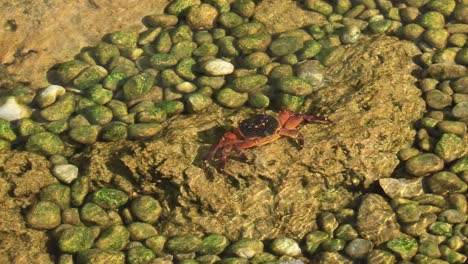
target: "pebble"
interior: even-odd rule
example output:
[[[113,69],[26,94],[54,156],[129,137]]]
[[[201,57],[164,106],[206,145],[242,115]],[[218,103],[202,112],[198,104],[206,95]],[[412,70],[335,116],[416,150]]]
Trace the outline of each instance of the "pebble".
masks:
[[[156,235],[150,237],[145,240],[145,246],[149,248],[154,252],[159,255],[163,255],[164,246],[167,240],[168,239],[164,236],[160,235]]]
[[[127,260],[129,264],[131,264],[150,263],[156,256],[154,252],[150,249],[144,246],[137,246],[130,248],[127,253]]]
[[[36,204],[27,212],[25,219],[28,226],[34,229],[41,230],[48,229],[52,229],[61,224],[61,218],[60,207],[56,204],[52,202],[46,201],[41,201]]]
[[[424,191],[421,178],[409,179],[383,178],[379,179],[379,183],[382,188],[387,195],[392,199],[398,197],[406,198],[410,198],[421,195]]]
[[[367,256],[366,261],[367,259],[367,263],[396,263],[396,258],[393,254],[389,252],[384,250],[376,249],[377,250],[372,250]]]
[[[462,193],[467,191],[468,187],[467,183],[463,182],[457,175],[451,172],[445,171],[441,171],[429,177],[427,181],[427,185],[432,192],[436,194],[444,195],[448,193]]]
[[[452,101],[452,97],[438,90],[434,90],[430,91],[425,94],[426,100],[427,105],[434,109],[442,109],[446,107],[451,105]]]
[[[460,102],[453,107],[452,112],[453,116],[457,118],[463,119],[468,117],[468,102]]]
[[[18,103],[15,97],[8,97],[4,103],[4,104],[0,106],[0,119],[3,119],[8,121],[12,121],[30,117],[32,113],[31,109],[28,106]]]
[[[444,164],[443,160],[436,155],[432,153],[423,153],[410,158],[406,162],[405,167],[408,173],[417,176],[423,176],[427,175],[432,172],[435,172],[443,169]]]
[[[103,227],[107,226],[110,221],[110,219],[106,211],[94,203],[88,202],[82,206],[80,210],[80,214],[81,220],[85,223],[89,225],[95,225]]]
[[[297,256],[301,254],[301,250],[298,243],[294,240],[289,238],[278,238],[274,240],[273,240],[271,245],[271,249],[274,254],[276,254],[280,256],[284,255],[291,256]]]
[[[133,240],[139,241],[140,240],[144,240],[154,236],[158,235],[158,233],[154,226],[148,223],[140,222],[133,222],[127,227],[130,234],[130,238]]]
[[[192,235],[182,235],[180,236],[176,236],[172,238],[169,239],[166,243],[166,247],[169,252],[176,254],[184,254],[196,252],[201,246],[202,244],[202,239],[196,236]]]
[[[444,160],[446,162],[450,162],[455,160],[463,156],[465,151],[465,144],[462,138],[454,134],[450,133],[444,133],[436,144],[434,149],[434,153]]]
[[[239,257],[244,258],[250,259],[251,258],[256,254],[263,252],[264,246],[263,242],[257,239],[247,238],[243,238],[233,243],[230,248],[230,252]]]
[[[74,165],[70,164],[60,164],[62,165],[57,165],[53,167],[52,172],[55,177],[61,181],[67,184],[69,184],[75,179],[78,177],[78,167]]]
[[[328,239],[329,239],[329,235],[323,231],[319,231],[317,230],[318,231],[313,231],[305,236],[305,251],[309,254],[311,255],[315,253],[321,244]]]
[[[95,203],[104,209],[116,209],[126,204],[128,200],[128,195],[122,191],[116,189],[108,188],[103,188],[94,192],[91,197],[91,201]]]
[[[36,100],[38,104],[41,108],[48,106],[54,103],[58,97],[62,96],[66,92],[65,88],[59,85],[51,85],[49,86],[38,93]]]
[[[41,201],[47,201],[52,202],[58,205],[62,210],[66,209],[70,207],[71,197],[70,187],[60,184],[51,184],[41,189],[40,193],[40,197]]]
[[[418,248],[418,244],[416,239],[411,237],[405,237],[403,238],[398,238],[391,240],[386,244],[389,249],[400,256],[403,260],[410,260],[417,252]]]
[[[362,259],[366,257],[371,250],[372,250],[373,246],[372,242],[368,240],[359,238],[356,238],[351,241],[346,245],[345,250],[346,254],[350,256],[353,259]]]
[[[91,248],[93,244],[95,237],[93,230],[91,228],[84,226],[72,226],[64,230],[63,230],[59,237],[58,242],[58,246],[61,251],[65,253],[75,253],[83,251]]]
[[[225,236],[218,234],[210,234],[203,238],[199,250],[198,248],[198,253],[202,255],[218,255],[222,253],[229,244],[229,240]]]
[[[315,90],[323,84],[324,78],[324,68],[319,61],[315,60],[307,60],[307,61],[300,63],[296,65],[296,74],[299,78],[303,79],[313,86]]]
[[[26,149],[30,151],[35,152],[48,156],[57,154],[61,154],[65,147],[64,144],[58,136],[52,133],[48,132],[41,132],[33,135],[29,137],[26,143]]]
[[[132,214],[140,220],[147,223],[152,223],[156,222],[161,214],[162,209],[158,201],[152,197],[147,195],[142,195],[132,200],[130,208],[131,208]]]
[[[449,121],[443,120],[437,123],[437,128],[443,132],[448,133],[450,133],[462,136],[466,133],[467,129],[467,126],[465,122],[455,121]]]
[[[440,221],[446,222],[451,224],[466,223],[468,216],[464,213],[460,211],[453,209],[448,209],[439,214],[438,219]]]
[[[231,63],[221,59],[212,59],[205,62],[201,65],[201,69],[206,73],[212,76],[222,76],[231,74],[234,70],[234,65]]]
[[[358,237],[358,235],[357,231],[353,228],[351,224],[343,224],[345,225],[341,225],[335,230],[334,234],[336,238],[342,239],[346,241],[349,241],[354,239]]]

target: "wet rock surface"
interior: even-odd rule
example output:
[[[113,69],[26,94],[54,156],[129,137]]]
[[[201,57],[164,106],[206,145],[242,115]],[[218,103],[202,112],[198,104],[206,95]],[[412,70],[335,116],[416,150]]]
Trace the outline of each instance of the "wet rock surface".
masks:
[[[76,156],[72,161],[87,169],[84,173],[89,175],[93,186],[97,188],[111,183],[127,193],[137,192],[155,195],[161,204],[162,212],[157,227],[165,235],[209,232],[225,234],[229,239],[237,239],[242,237],[271,238],[282,236],[301,238],[315,226],[316,214],[322,210],[336,210],[345,206],[356,194],[351,190],[357,186],[367,186],[380,178],[390,177],[397,164],[397,151],[410,145],[414,136],[411,124],[423,114],[424,104],[411,73],[417,67],[410,61],[416,52],[412,44],[389,37],[367,38],[344,50],[339,64],[326,68],[327,84],[311,97],[310,113],[327,115],[335,124],[314,123],[298,126],[305,139],[304,149],[299,151],[295,140],[281,139],[264,146],[247,150],[246,154],[253,164],[244,163],[234,156],[228,162],[226,169],[228,175],[219,174],[215,166],[202,169],[202,160],[224,132],[236,126],[238,122],[253,115],[253,110],[225,110],[212,106],[207,111],[187,116],[180,116],[169,120],[158,139],[141,142],[96,143],[89,152]]]

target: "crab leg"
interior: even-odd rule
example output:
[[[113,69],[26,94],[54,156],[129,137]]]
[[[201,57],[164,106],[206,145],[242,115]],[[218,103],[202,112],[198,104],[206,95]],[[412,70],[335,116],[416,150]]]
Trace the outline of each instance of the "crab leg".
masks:
[[[299,150],[302,150],[304,143],[304,138],[302,134],[299,131],[283,128],[278,131],[278,135],[285,136],[296,139],[298,142],[299,146]]]

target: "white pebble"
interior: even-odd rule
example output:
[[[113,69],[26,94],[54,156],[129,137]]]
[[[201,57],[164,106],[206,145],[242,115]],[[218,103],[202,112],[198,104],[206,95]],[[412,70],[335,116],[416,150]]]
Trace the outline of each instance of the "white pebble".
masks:
[[[53,167],[52,172],[55,177],[61,181],[67,184],[69,184],[75,179],[78,177],[78,168],[75,166],[71,164],[63,164],[61,165],[57,165]]]
[[[209,60],[202,64],[202,70],[208,74],[212,75],[213,76],[221,76],[231,74],[234,70],[234,66],[232,63],[225,61],[221,59],[211,59],[213,60]]]
[[[17,102],[15,97],[8,97],[5,103],[4,104],[0,106],[0,118],[6,120],[10,121],[17,120],[24,118],[27,118],[31,116],[31,110],[25,105],[20,104]]]
[[[66,91],[64,87],[57,85],[50,85],[50,86],[42,90],[38,95],[37,102],[41,108],[46,107],[54,103],[59,96],[63,95]]]

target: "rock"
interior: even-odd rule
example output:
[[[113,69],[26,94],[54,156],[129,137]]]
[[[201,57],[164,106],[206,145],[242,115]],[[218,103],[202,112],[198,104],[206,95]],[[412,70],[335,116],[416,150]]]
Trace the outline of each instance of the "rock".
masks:
[[[70,207],[71,198],[70,193],[70,188],[67,186],[60,184],[51,184],[41,189],[40,196],[41,201],[47,201],[52,202],[59,206],[62,210],[66,209]]]
[[[357,238],[348,243],[346,246],[345,250],[346,254],[350,256],[353,259],[360,259],[365,258],[372,249],[373,248],[373,244],[369,240]]]
[[[468,117],[468,102],[460,102],[453,107],[452,112],[453,116],[454,116],[461,119],[466,118]]]
[[[89,249],[92,247],[94,240],[94,234],[91,228],[84,226],[72,226],[62,231],[58,239],[58,246],[61,251],[65,253],[75,253]]]
[[[233,254],[239,257],[244,258],[250,259],[251,258],[256,254],[263,252],[264,246],[262,241],[256,239],[244,238],[235,242],[230,246],[229,251]]]
[[[436,172],[443,169],[444,164],[442,159],[434,154],[430,153],[424,153],[413,157],[407,160],[405,166],[407,172],[413,175],[418,176],[424,176],[432,172]]]
[[[240,93],[254,92],[259,90],[259,88],[260,88],[268,82],[268,78],[266,76],[259,74],[250,74],[252,75],[248,75],[242,76],[237,78],[232,81],[232,88],[236,91]]]
[[[357,219],[357,230],[362,237],[377,245],[396,238],[400,236],[399,228],[399,224],[397,223],[395,214],[388,203],[380,196],[376,194],[366,194],[363,198],[359,208]]]
[[[82,90],[90,87],[94,85],[99,83],[108,73],[108,72],[104,67],[96,65],[87,68],[80,72],[73,80],[73,85],[77,88]]]
[[[70,128],[69,134],[70,138],[79,143],[84,144],[90,145],[96,142],[98,137],[99,132],[101,128],[100,126],[94,125],[83,125],[81,126],[75,127],[71,129]]]
[[[81,263],[100,263],[98,262],[107,263],[124,264],[125,262],[125,256],[124,252],[118,251],[109,250],[95,249],[90,249],[88,250],[82,251],[78,253],[78,262]]]
[[[444,28],[445,24],[445,21],[444,17],[441,13],[434,11],[429,11],[422,14],[419,18],[419,24],[424,27],[428,29],[439,29]]]
[[[146,263],[148,263],[156,257],[155,253],[151,250],[143,246],[137,246],[129,249],[127,255],[127,260],[129,264]]]
[[[396,261],[396,257],[391,253],[387,251],[378,249],[374,249],[376,250],[373,250],[368,254],[366,259],[368,263],[395,263]]]
[[[463,156],[465,152],[465,143],[461,138],[454,134],[448,133],[444,133],[436,144],[434,149],[434,153],[444,160],[446,162],[450,162],[455,160]]]
[[[422,178],[407,179],[383,178],[379,180],[379,184],[387,195],[391,198],[401,197],[402,198],[411,198],[423,194],[424,192],[422,184]]]
[[[105,209],[114,209],[118,208],[122,206],[126,203],[128,199],[128,195],[127,195],[123,192],[119,190],[107,188],[103,188],[96,191],[92,194],[91,200],[98,205]]]
[[[172,2],[171,3],[171,4],[166,7],[166,11],[168,14],[177,16],[183,12],[188,10],[191,6],[198,5],[200,4],[200,0],[177,0]]]
[[[421,212],[417,203],[413,202],[410,202],[405,204],[399,205],[396,209],[397,218],[401,221],[399,222],[407,223],[414,222],[418,221],[421,216]]]
[[[259,51],[262,52],[266,51],[269,46],[271,42],[271,36],[267,34],[249,34],[238,39],[237,43],[237,47],[240,52],[244,54],[248,54]]]
[[[62,96],[65,92],[65,88],[59,85],[50,85],[39,93],[38,94],[36,98],[36,101],[41,108],[48,106],[54,103],[58,97]]]
[[[64,144],[58,136],[52,133],[48,132],[41,132],[35,134],[28,138],[26,145],[26,149],[30,151],[39,153],[40,154],[49,156],[56,154],[61,154],[64,149]]]
[[[326,233],[322,231],[314,231],[310,233],[305,237],[305,249],[307,253],[311,255],[315,253],[319,246],[325,241],[329,239],[329,235]]]
[[[182,236],[177,236],[170,239],[166,242],[166,247],[169,252],[177,254],[183,254],[195,252],[201,247],[202,243],[202,239],[196,236],[192,235],[186,235]]]
[[[242,106],[248,99],[248,94],[246,93],[240,93],[230,88],[223,88],[217,93],[216,97],[217,101],[222,105],[229,108],[237,108]]]
[[[0,107],[0,119],[5,119],[3,120],[11,121],[18,120],[23,118],[27,118],[31,116],[31,110],[28,106],[18,103],[15,97],[8,97],[5,101]]]
[[[89,225],[94,225],[102,227],[106,227],[109,223],[110,222],[110,218],[104,209],[93,203],[87,203],[82,206],[80,210],[80,214],[81,220],[85,223]]]
[[[25,219],[28,226],[37,230],[52,229],[59,225],[61,221],[60,207],[56,204],[52,202],[46,201],[40,201],[31,208],[28,212]]]
[[[297,96],[303,96],[308,95],[312,93],[314,89],[313,88],[309,83],[302,79],[297,77],[285,77],[279,79],[277,85],[280,90],[286,93],[291,94]]]
[[[440,250],[442,255],[442,259],[443,259],[450,263],[466,263],[467,259],[467,256],[456,251],[452,249],[445,245],[441,245],[440,248]]]
[[[128,130],[127,128],[128,133],[128,137],[132,139],[144,138],[148,138],[154,136],[159,132],[163,129],[162,128],[161,124],[157,123],[146,123],[142,124],[134,124],[128,125]],[[169,112],[165,111],[169,114]]]
[[[89,189],[89,177],[83,176],[82,177],[78,177],[76,181],[74,181],[71,187],[71,194],[72,204],[75,206],[79,206],[83,204],[84,199],[88,193]]]
[[[335,230],[334,234],[336,238],[345,240],[346,241],[350,241],[358,237],[358,234],[356,230],[349,224],[343,224],[345,225],[341,225]]]
[[[75,102],[75,98],[73,94],[69,93],[65,94],[52,104],[42,109],[40,112],[41,117],[48,121],[56,121],[64,119],[70,116],[75,110],[76,103]]]
[[[303,42],[297,37],[292,36],[288,37],[284,37],[278,38],[272,41],[269,47],[270,52],[275,56],[278,57],[291,54],[297,51],[302,48],[303,48]]]
[[[0,139],[2,139],[10,142],[15,140],[17,137],[15,133],[12,128],[11,124],[9,121],[4,119],[0,119]]]
[[[218,255],[222,253],[229,244],[229,240],[224,236],[219,234],[211,234],[203,238],[200,246],[198,250],[198,253],[202,255]]]
[[[158,235],[147,238],[145,241],[145,246],[149,248],[154,252],[159,255],[163,255],[164,246],[167,239],[165,236]]]
[[[453,64],[447,63],[437,63],[429,66],[425,71],[428,75],[436,79],[441,81],[446,80],[456,79],[465,76],[467,73],[467,68],[462,65]]]
[[[325,241],[321,244],[321,248],[325,251],[332,252],[337,252],[343,250],[345,246],[346,241],[339,239],[333,238]]]
[[[455,174],[451,172],[446,171],[442,171],[435,174],[428,178],[427,183],[431,191],[434,193],[443,195],[449,193],[453,193],[464,192],[468,189],[468,185],[464,182]]]
[[[467,220],[468,216],[464,212],[452,209],[448,209],[439,214],[438,219],[440,221],[452,224],[465,223]]]
[[[428,228],[429,232],[435,235],[443,236],[447,237],[451,237],[452,235],[452,225],[442,222],[433,222]]]
[[[274,240],[273,240],[271,245],[271,249],[274,254],[281,256],[285,255],[290,256],[297,256],[301,254],[301,250],[298,244],[295,240],[288,238],[278,238]]]
[[[437,128],[441,130],[442,132],[455,134],[461,136],[462,136],[466,133],[467,129],[466,123],[457,121],[446,121],[444,120],[437,123]]]
[[[234,71],[234,65],[229,62],[225,61],[221,59],[213,59],[205,62],[201,65],[201,69],[206,73],[212,76],[222,76],[230,74]]]
[[[131,205],[131,210],[133,214],[140,220],[144,222],[153,223],[157,221],[161,213],[162,209],[158,201],[154,199],[154,198],[150,196],[142,195],[132,200]]]
[[[203,29],[209,29],[213,28],[215,22],[218,15],[217,9],[208,4],[202,4],[200,5],[195,5],[188,9],[187,17],[186,17],[188,25],[194,29],[198,30]]]
[[[433,90],[428,92],[425,94],[427,105],[435,109],[442,109],[446,107],[451,105],[452,101],[452,97],[438,90]]]
[[[397,254],[404,260],[410,260],[417,252],[418,248],[418,244],[416,239],[409,237],[407,238],[399,238],[393,239],[387,242],[387,247],[392,251]]]
[[[156,229],[151,224],[140,222],[134,222],[127,226],[130,236],[131,240],[144,240],[154,236],[158,235],[158,233]]]
[[[201,111],[201,110],[205,109],[210,106],[213,102],[211,98],[200,93],[192,93],[186,97],[187,107],[188,111],[192,113]]]
[[[329,212],[322,212],[318,217],[317,221],[321,230],[325,231],[330,237],[332,237],[335,230],[338,226],[339,224],[333,213]]]

